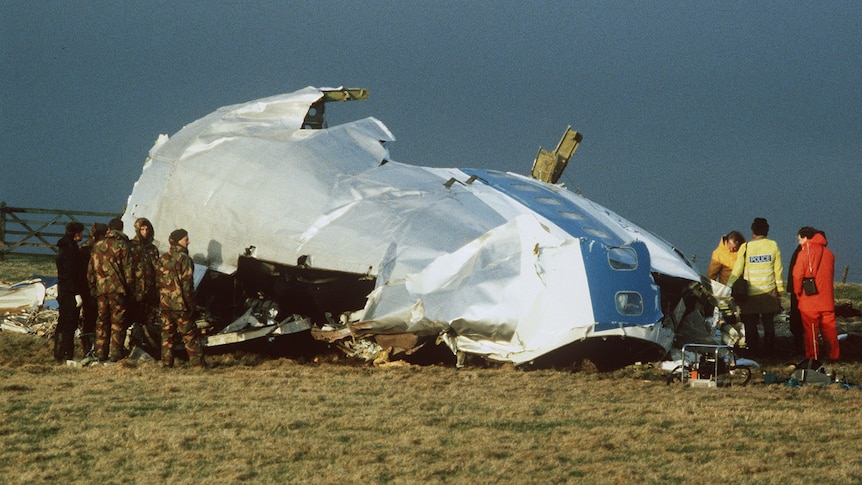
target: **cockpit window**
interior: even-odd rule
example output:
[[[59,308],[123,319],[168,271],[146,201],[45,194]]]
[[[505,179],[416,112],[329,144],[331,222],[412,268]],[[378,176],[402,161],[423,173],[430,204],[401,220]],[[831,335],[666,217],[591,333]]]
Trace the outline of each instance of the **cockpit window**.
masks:
[[[514,183],[510,185],[513,189],[526,192],[539,192],[540,190],[532,185],[528,184],[520,183]]]
[[[608,249],[608,257],[611,268],[615,270],[633,270],[638,268],[638,260],[636,251],[632,248],[626,247],[613,247]]]
[[[543,196],[535,197],[535,200],[540,203],[547,205],[551,205],[558,206],[562,205],[562,201],[558,199],[553,197]]]
[[[586,217],[579,213],[572,211],[562,210],[557,212],[564,218],[570,220],[581,221],[586,221]]]
[[[617,292],[615,296],[616,309],[621,315],[632,316],[638,316],[642,314],[644,309],[643,300],[640,294],[636,292],[625,291],[623,292]]]
[[[612,238],[612,236],[603,230],[584,226],[583,229],[584,232],[589,235],[609,242]]]

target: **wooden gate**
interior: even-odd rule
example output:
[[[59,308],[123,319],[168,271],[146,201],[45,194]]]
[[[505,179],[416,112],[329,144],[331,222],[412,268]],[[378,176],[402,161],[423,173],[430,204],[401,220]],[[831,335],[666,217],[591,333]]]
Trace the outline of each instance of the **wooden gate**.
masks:
[[[57,252],[56,242],[65,235],[65,225],[70,222],[81,222],[85,228],[85,236],[93,222],[101,222],[106,223],[112,218],[121,216],[121,214],[104,212],[73,211],[67,210],[9,207],[5,202],[0,202],[0,261],[9,253],[49,254]]]

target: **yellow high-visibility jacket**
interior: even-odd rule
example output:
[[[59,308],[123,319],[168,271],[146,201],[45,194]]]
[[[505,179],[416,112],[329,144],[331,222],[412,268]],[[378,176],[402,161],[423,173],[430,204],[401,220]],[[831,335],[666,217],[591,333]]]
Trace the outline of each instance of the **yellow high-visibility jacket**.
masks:
[[[727,285],[731,287],[738,278],[743,277],[749,282],[748,294],[751,296],[769,293],[776,289],[779,295],[784,292],[783,268],[781,260],[780,250],[775,242],[759,235],[752,240],[741,245],[738,251],[739,256],[736,261]]]

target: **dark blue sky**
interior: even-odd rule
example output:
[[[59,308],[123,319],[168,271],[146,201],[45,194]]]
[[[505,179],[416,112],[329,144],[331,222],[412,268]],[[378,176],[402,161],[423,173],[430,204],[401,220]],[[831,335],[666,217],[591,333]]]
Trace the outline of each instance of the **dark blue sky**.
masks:
[[[753,217],[766,217],[788,263],[798,228],[808,224],[825,230],[837,259],[837,274],[850,265],[850,281],[862,281],[862,198],[862,2],[273,2],[64,2],[0,1],[0,199],[17,206],[107,211],[121,210],[159,133],[170,134],[219,107],[312,86],[366,87],[372,92],[370,101],[332,106],[328,111],[330,125],[371,115],[386,123],[398,140],[388,147],[394,160],[421,165],[490,168],[527,174],[539,146],[553,148],[569,123],[585,137],[561,182],[674,243],[703,270],[721,234],[735,228],[747,235]]]

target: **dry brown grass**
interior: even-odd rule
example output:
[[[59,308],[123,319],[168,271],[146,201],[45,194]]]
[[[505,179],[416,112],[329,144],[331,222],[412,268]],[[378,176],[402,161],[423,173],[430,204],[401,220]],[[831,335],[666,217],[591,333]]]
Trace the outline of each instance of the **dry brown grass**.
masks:
[[[105,483],[226,482],[397,483],[436,482],[519,483],[598,482],[602,483],[720,481],[770,483],[850,483],[862,476],[862,459],[857,452],[862,414],[862,390],[811,386],[795,389],[780,384],[764,385],[762,378],[747,387],[695,389],[666,385],[662,373],[646,367],[595,375],[562,371],[403,366],[371,367],[339,363],[301,364],[292,360],[230,355],[213,356],[214,369],[179,368],[166,371],[154,364],[123,363],[108,367],[70,368],[52,364],[47,341],[31,336],[0,333],[0,481],[7,483],[86,482]],[[851,377],[860,376],[860,364],[845,365]]]
[[[695,389],[666,384],[663,373],[648,366],[631,367],[612,373],[576,373],[554,370],[522,371],[506,366],[489,368],[395,365],[375,368],[330,358],[315,364],[236,353],[212,357],[212,369],[175,368],[167,371],[155,364],[122,363],[107,367],[70,368],[53,364],[47,339],[0,332],[0,483],[234,483],[238,482],[339,483],[668,483],[701,482],[766,483],[862,483],[862,458],[859,454],[862,389],[844,389],[839,386],[791,388],[780,384],[766,385],[759,375],[746,387]],[[862,363],[843,363],[839,369],[852,380],[862,381]],[[763,369],[787,377],[780,361]]]

